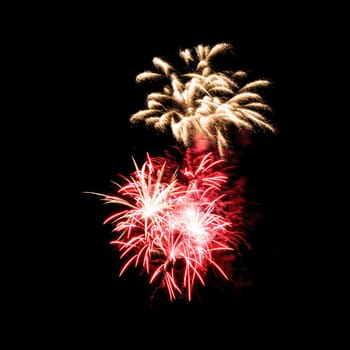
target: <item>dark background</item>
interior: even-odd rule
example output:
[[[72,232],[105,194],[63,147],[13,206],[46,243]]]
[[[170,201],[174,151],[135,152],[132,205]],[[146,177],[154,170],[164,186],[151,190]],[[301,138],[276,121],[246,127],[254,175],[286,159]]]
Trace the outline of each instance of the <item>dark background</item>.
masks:
[[[312,181],[307,168],[312,166],[315,143],[310,132],[316,125],[313,106],[307,102],[314,97],[311,87],[318,72],[314,63],[321,50],[322,33],[315,18],[311,21],[305,9],[288,5],[270,8],[255,4],[239,7],[217,4],[189,9],[169,4],[169,8],[160,10],[153,6],[129,10],[87,7],[63,9],[48,9],[45,16],[35,16],[19,33],[20,54],[17,58],[23,81],[23,90],[29,91],[27,104],[32,116],[23,123],[23,132],[30,127],[29,141],[23,148],[30,175],[29,190],[34,200],[34,236],[25,239],[35,246],[21,267],[24,272],[17,291],[23,326],[39,320],[36,333],[45,332],[52,341],[72,338],[83,341],[127,338],[129,342],[137,342],[140,332],[148,334],[143,340],[150,345],[157,343],[159,333],[170,337],[166,342],[182,344],[186,335],[201,342],[214,341],[252,341],[255,337],[270,344],[278,343],[278,335],[291,332],[288,322],[299,310],[300,301],[310,305],[313,296],[309,291],[315,270],[314,263],[307,264],[304,255],[314,233],[308,230],[308,205],[311,195],[305,190]],[[144,106],[146,94],[135,82],[136,74],[152,68],[151,59],[157,55],[172,63],[178,61],[178,48],[191,48],[199,44],[214,45],[220,42],[233,44],[234,52],[230,68],[246,70],[252,78],[266,78],[274,83],[267,97],[274,112],[273,121],[279,131],[276,135],[258,134],[253,136],[253,143],[247,152],[246,167],[255,200],[260,203],[261,217],[251,237],[254,250],[248,253],[245,263],[252,273],[253,285],[239,293],[210,279],[198,298],[190,303],[180,300],[170,303],[164,295],[151,302],[152,289],[144,279],[131,270],[122,277],[118,277],[120,263],[117,252],[110,246],[111,228],[101,223],[112,210],[86,191],[108,193],[113,190],[112,183],[120,173],[127,175],[133,168],[131,156],[142,161],[146,151],[157,152],[173,141],[144,129],[132,127],[128,118]],[[303,332],[300,324],[294,328],[295,333]],[[306,306],[303,320],[307,319],[309,312]]]

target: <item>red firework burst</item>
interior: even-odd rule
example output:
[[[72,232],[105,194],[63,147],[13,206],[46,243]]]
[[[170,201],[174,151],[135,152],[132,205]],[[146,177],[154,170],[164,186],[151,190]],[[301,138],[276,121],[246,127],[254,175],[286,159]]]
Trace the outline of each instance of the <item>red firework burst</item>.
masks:
[[[235,224],[240,218],[237,204],[233,202],[237,195],[232,195],[234,190],[227,191],[228,175],[224,173],[223,159],[216,160],[212,152],[196,157],[185,157],[185,166],[181,167],[170,157],[164,158],[160,157],[152,158],[147,154],[147,159],[140,169],[134,160],[136,170],[129,178],[122,176],[125,182],[124,186],[118,185],[117,195],[103,195],[103,200],[108,203],[117,205],[119,210],[109,216],[103,223],[113,224],[113,232],[120,234],[111,243],[117,246],[124,261],[120,274],[121,276],[130,266],[141,267],[148,274],[150,283],[158,282],[167,289],[171,300],[185,293],[190,301],[194,285],[198,282],[205,286],[205,277],[210,267],[218,271],[224,278],[229,279],[220,264],[220,253],[232,253],[242,239],[242,234]]]

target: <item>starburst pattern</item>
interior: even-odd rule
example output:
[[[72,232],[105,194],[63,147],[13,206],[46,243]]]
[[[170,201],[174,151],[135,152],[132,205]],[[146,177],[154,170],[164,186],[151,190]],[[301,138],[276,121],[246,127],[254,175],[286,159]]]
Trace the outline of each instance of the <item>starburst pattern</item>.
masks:
[[[165,131],[170,128],[176,140],[187,148],[193,145],[195,135],[200,134],[217,147],[221,156],[229,146],[229,125],[234,126],[239,130],[243,128],[248,130],[261,129],[274,132],[275,129],[264,114],[272,112],[270,107],[263,99],[259,90],[270,85],[270,81],[263,79],[247,82],[248,74],[240,70],[232,72],[216,72],[212,63],[214,58],[224,52],[232,50],[231,44],[220,43],[212,47],[200,45],[192,49],[180,50],[179,55],[186,65],[186,73],[179,73],[174,67],[164,60],[158,57],[154,57],[152,62],[157,72],[147,71],[140,73],[135,80],[140,83],[145,81],[159,80],[164,81],[163,90],[150,93],[147,97],[147,108],[139,111],[132,115],[130,119],[132,123],[145,122],[147,126],[152,126],[161,131]]]

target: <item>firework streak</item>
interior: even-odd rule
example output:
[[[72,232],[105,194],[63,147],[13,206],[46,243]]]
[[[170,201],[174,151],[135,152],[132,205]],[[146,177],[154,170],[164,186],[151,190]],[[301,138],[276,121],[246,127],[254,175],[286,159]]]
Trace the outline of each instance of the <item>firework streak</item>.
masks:
[[[180,56],[186,64],[186,73],[180,74],[168,63],[156,56],[152,61],[156,71],[146,71],[135,77],[138,83],[150,80],[164,83],[162,91],[152,92],[147,97],[147,108],[131,115],[131,123],[141,123],[161,131],[171,130],[179,150],[180,157],[176,157],[165,150],[166,157],[153,157],[147,152],[145,163],[140,167],[134,160],[135,170],[129,177],[121,176],[123,184],[116,184],[116,194],[99,194],[104,202],[114,205],[116,209],[103,223],[113,225],[114,238],[110,243],[117,247],[124,262],[120,272],[121,276],[129,267],[139,268],[148,275],[150,283],[166,289],[171,301],[184,294],[191,301],[194,289],[197,284],[205,285],[208,270],[213,270],[225,279],[230,279],[222,264],[226,257],[237,254],[241,244],[248,245],[244,234],[243,212],[245,204],[244,195],[244,180],[234,176],[238,158],[230,147],[232,135],[238,135],[256,129],[275,130],[262,113],[271,111],[269,106],[264,102],[258,90],[271,84],[266,79],[246,83],[247,75],[244,71],[228,72],[217,72],[211,67],[216,56],[231,50],[231,46],[224,42],[211,47],[200,45],[191,50],[180,50]]]

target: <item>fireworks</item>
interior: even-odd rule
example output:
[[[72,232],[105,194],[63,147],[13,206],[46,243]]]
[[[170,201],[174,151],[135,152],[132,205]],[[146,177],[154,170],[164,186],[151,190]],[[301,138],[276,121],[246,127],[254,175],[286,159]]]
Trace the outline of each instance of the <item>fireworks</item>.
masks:
[[[121,270],[120,275],[130,266],[141,267],[150,275],[150,283],[157,281],[168,289],[170,299],[176,299],[176,293],[181,294],[186,291],[187,298],[191,301],[193,285],[198,282],[204,285],[206,272],[210,266],[218,271],[224,278],[228,278],[216,259],[223,253],[233,251],[238,244],[241,233],[230,218],[231,212],[227,212],[235,192],[226,188],[228,177],[223,170],[222,159],[215,160],[213,154],[208,153],[198,157],[194,172],[186,166],[178,170],[178,165],[170,158],[151,158],[147,153],[147,160],[140,169],[135,162],[136,171],[128,178],[123,177],[125,185],[118,185],[117,195],[103,195],[103,200],[107,203],[126,208],[109,216],[104,223],[111,223],[114,227],[113,231],[119,233],[119,237],[110,243],[117,245],[125,262]],[[226,194],[221,194],[224,189]]]
[[[153,60],[156,72],[146,71],[137,76],[136,81],[140,83],[149,80],[165,81],[162,91],[152,92],[147,97],[147,108],[132,115],[130,119],[131,123],[143,122],[147,125],[165,132],[169,127],[180,146],[180,159],[165,151],[167,157],[153,157],[146,152],[146,159],[141,167],[134,161],[135,171],[129,176],[121,176],[123,183],[116,183],[116,192],[112,194],[98,194],[105,203],[113,205],[116,210],[103,222],[112,226],[115,238],[110,242],[118,248],[123,263],[120,275],[131,267],[141,269],[148,277],[150,283],[166,289],[171,301],[184,294],[191,301],[195,285],[205,285],[208,272],[215,271],[225,279],[231,279],[221,262],[226,255],[235,256],[242,244],[247,245],[243,228],[244,194],[244,179],[235,178],[232,165],[237,160],[234,152],[228,153],[232,126],[239,131],[256,129],[275,130],[262,113],[272,111],[257,92],[271,83],[265,79],[246,83],[247,74],[243,71],[229,72],[216,72],[212,63],[216,56],[231,49],[230,45],[222,43],[212,47],[200,45],[191,50],[180,50],[180,56],[186,65],[186,73],[180,74],[168,63],[156,56]]]
[[[216,72],[212,65],[213,59],[218,55],[231,49],[230,44],[221,43],[212,47],[200,45],[191,50],[187,49],[179,51],[180,56],[186,64],[186,73],[177,72],[170,64],[157,57],[152,60],[157,72],[146,71],[137,76],[136,81],[140,83],[149,80],[159,80],[166,82],[162,91],[150,93],[147,97],[147,108],[132,115],[131,122],[136,123],[143,120],[147,126],[151,125],[162,131],[170,127],[176,140],[186,147],[192,146],[194,135],[201,134],[210,142],[216,144],[221,155],[229,145],[227,132],[229,125],[250,130],[256,128],[274,131],[274,127],[266,120],[264,113],[272,111],[258,93],[259,89],[267,87],[271,83],[267,80],[263,79],[245,83],[248,74],[240,70],[233,72]]]

